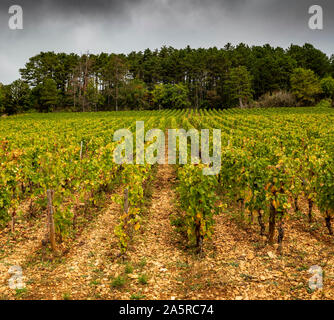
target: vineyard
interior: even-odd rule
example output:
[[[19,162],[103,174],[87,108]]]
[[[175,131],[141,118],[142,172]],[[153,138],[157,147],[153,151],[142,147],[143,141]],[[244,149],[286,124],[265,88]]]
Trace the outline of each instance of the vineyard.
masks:
[[[31,114],[0,118],[0,299],[235,299],[334,299],[334,239],[332,221],[334,214],[334,108],[305,108],[202,110],[172,110],[123,112]],[[115,150],[121,142],[112,139],[117,129],[129,129],[136,137],[136,121],[144,121],[146,132],[151,129],[160,129],[167,134],[169,129],[197,129],[200,135],[202,129],[221,129],[221,169],[217,175],[203,175],[203,169],[210,165],[201,162],[190,164],[190,142],[188,164],[116,164],[114,158]],[[324,290],[313,291],[308,288],[309,269],[316,265],[324,269]],[[21,266],[25,288],[13,290],[8,288],[9,268],[14,265]],[[155,144],[153,139],[144,145],[145,152]],[[211,136],[209,152],[213,152]]]

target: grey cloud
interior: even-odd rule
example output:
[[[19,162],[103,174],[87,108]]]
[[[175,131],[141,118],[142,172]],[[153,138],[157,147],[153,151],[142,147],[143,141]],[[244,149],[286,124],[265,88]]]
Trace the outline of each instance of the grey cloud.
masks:
[[[98,13],[102,13],[106,11],[112,10],[116,12],[120,12],[129,4],[134,5],[141,2],[143,0],[21,0],[14,3],[20,5],[29,12],[40,9],[47,11],[51,13],[57,11],[63,14],[83,13],[92,14]],[[15,4],[10,0],[1,1],[0,8],[8,8],[9,6]]]
[[[96,0],[86,0],[0,0],[0,82],[8,83],[19,77],[18,71],[30,57],[42,51],[52,50],[58,52],[84,52],[88,50],[96,54],[101,51],[114,52],[129,52],[133,50],[142,50],[149,46],[152,50],[166,44],[180,48],[189,45],[195,47],[223,46],[228,42],[235,44],[242,42],[252,45],[261,45],[265,43],[287,47],[292,43],[302,44],[308,41],[329,54],[334,53],[334,44],[332,40],[334,25],[334,1],[317,0],[316,3],[323,6],[325,19],[323,31],[312,31],[308,29],[308,8],[316,1],[312,0],[289,1],[285,0]],[[24,31],[12,31],[8,29],[8,8],[14,2],[24,8]]]

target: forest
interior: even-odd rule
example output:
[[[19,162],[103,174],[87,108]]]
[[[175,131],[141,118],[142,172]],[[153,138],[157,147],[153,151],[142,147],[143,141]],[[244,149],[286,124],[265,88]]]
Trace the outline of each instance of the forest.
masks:
[[[43,52],[29,59],[24,68],[20,69],[21,78],[8,85],[0,85],[0,114],[13,114],[38,111],[43,112],[68,111],[82,112],[90,111],[151,110],[159,109],[208,108],[223,109],[235,107],[311,106],[322,99],[332,99],[334,95],[334,55],[330,57],[309,43],[302,46],[292,45],[287,49],[267,45],[251,47],[242,43],[236,46],[229,44],[222,48],[195,49],[188,47],[181,49],[165,46],[160,49],[135,52],[127,54],[102,53],[95,55],[88,52],[82,55],[50,52]]]

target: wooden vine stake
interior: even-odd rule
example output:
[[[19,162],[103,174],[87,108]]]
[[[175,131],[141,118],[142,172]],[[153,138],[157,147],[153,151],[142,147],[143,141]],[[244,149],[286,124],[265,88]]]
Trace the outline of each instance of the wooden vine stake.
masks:
[[[124,221],[123,230],[121,230],[127,234],[128,234],[128,221],[129,217],[128,216],[129,208],[128,189],[125,189],[124,192],[124,206],[123,208],[125,215],[126,213]],[[126,247],[123,247],[123,243],[122,246],[121,244],[122,248],[120,255],[119,253],[119,257],[122,257],[123,261],[124,259],[124,255],[126,251]],[[124,253],[123,251],[124,249]]]
[[[124,192],[124,211],[127,215],[129,211],[129,194],[128,189],[125,189]]]
[[[129,191],[130,190],[126,189],[124,191],[124,211],[126,214],[126,232],[130,238],[131,236],[132,238],[132,229],[128,227],[130,227],[130,223],[129,208]]]
[[[84,159],[83,158],[83,141],[81,141],[81,145],[80,154],[80,160]]]
[[[15,231],[15,221],[16,211],[15,209],[12,213],[11,229],[11,232],[14,233]]]
[[[47,209],[48,214],[47,219],[48,230],[50,243],[51,243],[51,247],[53,251],[57,251],[56,250],[55,229],[53,216],[54,212],[53,207],[53,203],[54,191],[52,190],[47,190],[48,210]]]

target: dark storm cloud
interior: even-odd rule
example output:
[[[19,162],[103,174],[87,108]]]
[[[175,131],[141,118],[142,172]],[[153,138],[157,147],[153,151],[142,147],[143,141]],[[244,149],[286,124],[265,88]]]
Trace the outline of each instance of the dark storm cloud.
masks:
[[[1,1],[0,8],[7,8],[15,3],[20,5],[30,12],[41,8],[51,13],[57,11],[63,14],[70,14],[79,12],[81,13],[90,14],[103,13],[107,11],[112,10],[119,13],[124,8],[129,4],[134,5],[141,2],[141,0],[25,0],[15,1],[5,0]]]
[[[14,2],[10,0],[2,0],[0,4],[0,8],[7,8],[15,3],[25,7],[25,9],[29,11],[34,10],[37,8],[44,8],[47,10],[51,9],[54,10],[59,11],[64,14],[70,14],[78,12],[90,14],[93,13],[104,13],[110,10],[117,12],[120,12],[129,5],[137,5],[145,0],[22,0]],[[225,7],[230,9],[235,8],[246,3],[246,0],[205,0],[207,1],[199,0],[167,0],[161,2],[167,5],[171,5],[177,2],[182,3],[186,3],[194,8],[203,7],[210,5]],[[156,1],[151,1],[152,5]]]
[[[242,42],[252,45],[260,45],[267,43],[277,46],[288,47],[291,43],[302,44],[308,41],[329,54],[334,52],[332,37],[334,29],[334,2],[330,0],[302,0],[298,1],[276,0],[82,0],[0,0],[0,82],[7,83],[19,77],[18,69],[24,66],[28,59],[41,51],[72,52],[78,53],[88,51],[95,53],[103,51],[112,52],[129,52],[133,50],[142,50],[148,47],[153,49],[165,45],[171,45],[179,48],[188,45],[195,47],[223,46],[228,42],[235,44]],[[24,31],[11,31],[8,27],[8,7],[14,4],[22,5],[24,12]],[[314,4],[320,4],[324,10],[324,31],[313,31],[308,28],[308,8]]]

